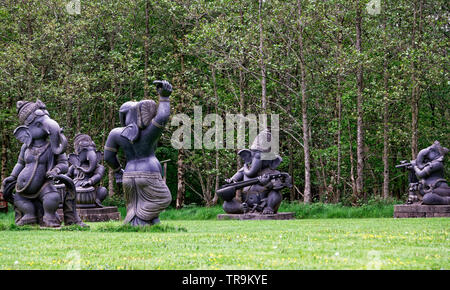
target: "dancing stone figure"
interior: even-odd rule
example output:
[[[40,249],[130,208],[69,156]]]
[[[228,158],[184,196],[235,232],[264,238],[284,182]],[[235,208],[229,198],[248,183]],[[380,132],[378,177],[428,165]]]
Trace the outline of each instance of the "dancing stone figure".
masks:
[[[84,226],[77,213],[75,203],[75,187],[71,179],[64,175],[68,169],[68,161],[65,152],[67,145],[67,140],[57,122],[51,118],[43,102],[39,100],[35,102],[21,101],[17,102],[18,115],[21,125],[13,131],[15,136],[22,144],[17,163],[12,172],[2,183],[2,189],[5,198],[9,203],[14,204],[16,214],[15,223],[20,226],[24,225],[39,224],[44,227],[59,227],[61,222],[56,212],[61,201],[61,197],[54,185],[54,181],[64,183],[68,189],[68,193],[63,198],[64,225],[76,224]]]
[[[130,101],[123,104],[119,111],[119,115],[122,127],[113,129],[110,133],[104,148],[105,160],[114,171],[116,182],[122,184],[127,204],[127,214],[124,222],[134,226],[149,225],[159,223],[159,215],[170,203],[172,198],[169,190],[162,177],[162,167],[155,155],[157,143],[163,131],[164,126],[169,119],[170,111],[169,97],[172,91],[172,87],[168,81],[154,81],[160,98],[158,107],[153,100],[145,100],[137,102]],[[127,161],[125,168],[123,169],[117,158],[117,153],[120,148],[124,151]]]

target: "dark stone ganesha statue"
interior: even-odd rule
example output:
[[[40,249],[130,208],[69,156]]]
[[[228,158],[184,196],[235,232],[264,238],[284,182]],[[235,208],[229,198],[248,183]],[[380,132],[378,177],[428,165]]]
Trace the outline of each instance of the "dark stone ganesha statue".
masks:
[[[271,148],[264,148],[261,141],[270,142],[271,136],[269,130],[263,130],[255,139],[250,149],[239,150],[238,154],[244,162],[244,166],[231,178],[226,180],[227,184],[217,191],[218,195],[224,200],[223,208],[226,213],[231,214],[253,213],[270,214],[276,214],[281,203],[282,199],[281,190],[286,187],[291,187],[291,177],[286,173],[276,170],[282,160],[281,156],[276,155],[267,161],[262,158],[263,154],[269,152]],[[242,202],[237,200],[235,194],[237,189],[243,189],[242,194]]]
[[[127,205],[127,214],[124,222],[136,226],[143,226],[159,223],[159,215],[171,202],[171,194],[165,182],[162,178],[162,167],[155,155],[156,146],[170,115],[170,108],[169,97],[172,91],[172,86],[166,81],[155,81],[156,86],[159,97],[159,106],[152,100],[144,100],[137,102],[132,101],[124,103],[119,110],[119,116],[122,127],[116,128],[111,131],[105,145],[105,161],[114,171],[116,182],[122,184]],[[117,156],[118,149],[122,149],[126,156],[127,163],[123,170]]]
[[[416,159],[409,162],[403,160],[401,164],[395,167],[406,167],[409,171],[409,193],[408,204],[420,202],[426,205],[450,205],[450,188],[447,182],[444,178],[444,157],[448,152],[449,150],[441,145],[437,140],[432,145],[420,151]]]
[[[72,178],[76,187],[77,195],[77,207],[103,207],[101,203],[107,196],[107,188],[98,185],[105,173],[105,168],[100,163],[103,157],[102,153],[96,150],[95,144],[89,135],[83,134],[77,134],[74,140],[74,147],[75,153],[69,154],[69,160],[70,166],[67,175]]]
[[[64,221],[65,225],[76,224],[84,226],[77,213],[75,205],[75,188],[71,179],[64,175],[68,169],[68,160],[65,152],[67,145],[67,140],[57,122],[51,118],[44,103],[39,100],[35,102],[21,101],[17,102],[18,115],[21,125],[13,131],[15,136],[22,144],[17,163],[13,169],[12,174],[2,182],[2,189],[5,199],[15,207],[16,217],[15,221],[17,225],[39,224],[45,227],[58,227],[62,224],[56,212],[61,200],[60,195],[53,182],[63,182],[68,189],[68,194],[64,195],[63,202]]]

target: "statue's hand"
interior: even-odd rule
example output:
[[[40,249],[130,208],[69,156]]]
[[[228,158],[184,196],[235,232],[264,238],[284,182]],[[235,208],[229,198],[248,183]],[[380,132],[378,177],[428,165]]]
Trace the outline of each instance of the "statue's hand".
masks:
[[[116,183],[120,184],[122,183],[123,171],[124,173],[123,169],[120,169],[120,170],[114,173],[114,178],[115,176]]]
[[[54,168],[53,169],[49,171],[46,173],[46,177],[52,179],[61,172],[58,170],[60,169]]]
[[[162,97],[168,97],[171,95],[173,88],[172,90],[172,86],[168,81],[162,80],[164,81],[157,80],[152,83],[156,85],[157,93]]]
[[[85,173],[89,173],[89,170],[84,168],[80,166],[78,166],[77,169],[82,172]]]
[[[258,176],[258,179],[261,184],[261,185],[265,186],[266,185],[270,182],[270,176],[266,174],[260,176]]]
[[[408,170],[414,169],[414,168],[416,165],[416,160],[411,160],[410,163],[410,165],[405,168]]]
[[[274,210],[269,207],[265,207],[262,213],[265,214],[274,214]]]
[[[247,213],[250,209],[247,203],[245,202],[242,203],[242,208],[244,213]]]
[[[89,180],[81,182],[81,186],[83,187],[87,187],[92,186],[92,182],[89,178]]]
[[[2,181],[2,189],[4,189],[5,188],[7,184],[11,183],[17,180],[17,177],[13,176],[10,176],[6,178]]]
[[[232,183],[235,181],[231,178],[227,179],[225,179],[225,182],[228,184]]]

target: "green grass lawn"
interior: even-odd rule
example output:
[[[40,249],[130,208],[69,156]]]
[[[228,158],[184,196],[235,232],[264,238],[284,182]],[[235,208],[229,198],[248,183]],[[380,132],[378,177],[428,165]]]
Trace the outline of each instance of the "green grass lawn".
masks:
[[[121,222],[97,223],[89,223],[90,229],[86,231],[66,230],[39,230],[35,228],[19,229],[7,224],[13,220],[11,214],[0,219],[4,226],[0,232],[0,269],[450,269],[449,255],[450,245],[448,234],[450,218],[408,219],[378,218],[362,219],[301,219],[286,221],[228,221],[206,220],[164,220],[156,230],[132,232],[120,226]]]

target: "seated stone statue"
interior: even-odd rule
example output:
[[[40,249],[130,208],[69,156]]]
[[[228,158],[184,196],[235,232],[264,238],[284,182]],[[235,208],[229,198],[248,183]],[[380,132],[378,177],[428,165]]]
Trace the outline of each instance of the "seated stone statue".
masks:
[[[70,188],[70,193],[64,196],[63,207],[65,225],[78,224],[84,226],[77,213],[75,205],[75,188],[71,179],[64,175],[68,169],[68,161],[65,152],[67,144],[67,140],[57,122],[51,118],[44,103],[39,100],[35,102],[21,101],[17,102],[18,115],[21,125],[14,132],[15,137],[23,143],[17,162],[10,176],[2,182],[2,190],[7,201],[14,204],[16,215],[15,221],[17,225],[39,224],[45,227],[58,227],[62,224],[56,212],[61,200],[60,195],[54,185],[54,181],[61,181]]]
[[[416,160],[411,161],[412,168],[419,182],[419,193],[423,196],[422,203],[428,205],[446,205],[450,204],[450,188],[447,182],[444,178],[444,165],[443,163],[445,154],[447,154],[449,150],[441,145],[437,140],[432,145],[420,151],[416,159]]]
[[[156,146],[170,115],[170,108],[169,97],[172,91],[172,86],[166,81],[155,81],[160,99],[158,107],[153,100],[145,100],[138,102],[127,102],[122,105],[119,111],[119,115],[122,126],[111,131],[105,145],[105,161],[114,171],[116,182],[122,183],[127,206],[127,214],[124,222],[134,226],[155,224],[159,222],[159,215],[170,203],[172,198],[169,190],[162,177],[162,167],[155,155]],[[117,153],[120,148],[125,152],[127,162],[124,171],[117,158]]]
[[[282,200],[282,196],[280,192],[283,188],[292,186],[289,174],[280,172],[276,169],[282,161],[281,157],[277,155],[269,160],[263,160],[262,155],[264,153],[270,152],[270,147],[260,146],[265,142],[270,143],[271,137],[269,130],[263,130],[255,139],[250,149],[239,150],[238,155],[244,160],[244,165],[234,176],[227,180],[228,184],[217,191],[218,195],[224,200],[223,208],[226,213],[231,214],[253,213],[272,214],[276,214],[280,205]],[[243,188],[242,195],[242,203],[235,198],[235,190]]]
[[[103,207],[101,203],[107,196],[107,189],[102,186],[98,186],[105,173],[105,168],[100,163],[103,157],[101,152],[97,151],[95,144],[89,135],[83,134],[77,134],[74,140],[74,145],[75,153],[69,154],[69,160],[70,166],[67,175],[72,178],[75,184],[77,193],[77,207]]]

